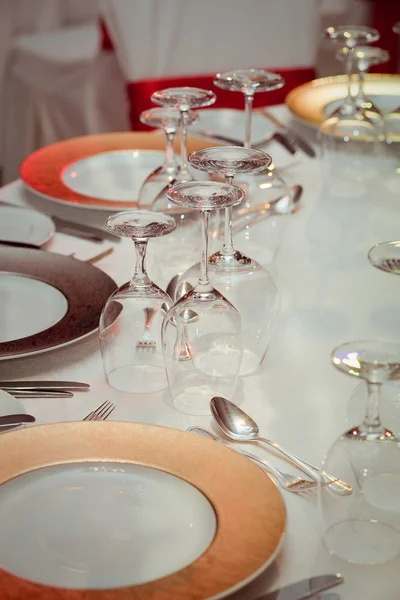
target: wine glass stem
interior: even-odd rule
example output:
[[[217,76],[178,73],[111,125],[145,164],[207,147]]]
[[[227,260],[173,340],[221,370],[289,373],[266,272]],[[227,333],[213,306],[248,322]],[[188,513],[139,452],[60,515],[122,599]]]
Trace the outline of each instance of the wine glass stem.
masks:
[[[226,256],[230,256],[234,254],[235,250],[233,244],[232,229],[232,225],[233,211],[232,207],[227,207],[225,210],[224,240],[224,241],[221,253]],[[225,183],[229,185],[233,185],[234,175],[225,175]]]
[[[202,289],[207,288],[211,288],[208,276],[208,231],[210,210],[201,210],[202,218],[202,248],[201,255],[200,272],[200,276],[198,284]]]
[[[244,148],[251,148],[251,130],[252,112],[254,93],[250,93],[246,92],[245,95],[245,135]]]
[[[364,428],[368,430],[368,431],[380,429],[381,427],[381,423],[379,415],[379,409],[381,388],[381,384],[377,383],[367,382],[367,389],[368,395],[366,412],[363,423]]]
[[[176,171],[176,163],[173,145],[175,134],[175,130],[172,131],[167,129],[165,131],[166,139],[165,160],[164,165],[165,169],[168,173]]]
[[[344,102],[344,106],[350,107],[352,104],[352,99],[351,88],[352,82],[353,62],[353,58],[354,48],[350,48],[347,57],[346,63],[347,85],[347,95]]]
[[[136,255],[136,263],[135,268],[134,275],[132,279],[132,283],[136,286],[147,286],[151,281],[148,276],[146,270],[146,253],[148,240],[134,240]]]
[[[359,74],[359,86],[357,96],[357,100],[359,104],[362,104],[365,100],[364,87],[366,71],[360,69]]]
[[[184,181],[184,178],[187,174],[188,180],[192,180],[188,170],[187,144],[187,121],[188,111],[181,108],[180,117],[180,136],[181,144],[180,142],[181,154],[181,162],[180,177],[180,181]]]

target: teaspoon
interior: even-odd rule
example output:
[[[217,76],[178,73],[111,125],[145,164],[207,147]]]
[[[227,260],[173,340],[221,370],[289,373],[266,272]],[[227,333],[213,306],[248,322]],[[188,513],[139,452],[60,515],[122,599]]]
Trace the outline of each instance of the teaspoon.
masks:
[[[256,422],[247,414],[234,404],[225,398],[217,396],[211,399],[210,405],[212,416],[225,435],[233,440],[242,442],[257,441],[262,442],[271,446],[276,450],[288,458],[294,464],[305,472],[315,481],[322,482],[320,481],[329,482],[329,487],[334,491],[343,495],[351,494],[353,488],[348,484],[328,474],[322,474],[318,468],[307,462],[301,459],[284,448],[277,443],[270,440],[259,435],[259,428]]]

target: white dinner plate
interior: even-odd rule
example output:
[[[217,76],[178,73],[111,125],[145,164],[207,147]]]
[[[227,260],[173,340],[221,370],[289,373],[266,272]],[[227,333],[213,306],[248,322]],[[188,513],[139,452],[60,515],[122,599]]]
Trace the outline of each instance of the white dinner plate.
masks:
[[[62,182],[70,189],[78,194],[90,197],[97,197],[104,200],[114,201],[118,208],[124,209],[123,202],[129,203],[137,201],[141,185],[146,178],[154,169],[162,164],[164,159],[164,153],[159,151],[143,150],[123,150],[102,153],[79,160],[68,165],[61,175]]]
[[[251,581],[274,560],[281,546],[285,528],[285,507],[279,491],[267,474],[246,459],[216,443],[182,431],[144,424],[109,422],[68,422],[21,429],[0,437],[0,454],[9,460],[0,462],[0,588],[9,590],[13,598],[52,600],[83,600],[89,596],[94,600],[152,600],[198,600],[222,598]]]
[[[41,246],[48,242],[53,236],[55,231],[55,227],[51,218],[37,211],[23,208],[5,205],[0,203],[0,240],[7,241],[23,242]]]
[[[245,118],[244,111],[233,109],[204,109],[198,111],[199,119],[197,122],[190,126],[190,131],[200,135],[200,131],[209,131],[221,135],[225,135],[244,142],[245,122]],[[271,121],[256,111],[253,111],[252,118],[252,128],[251,143],[256,144],[275,131],[276,127]],[[261,149],[272,156],[273,161],[278,169],[285,168],[295,163],[297,159],[278,143],[273,141],[264,145]]]

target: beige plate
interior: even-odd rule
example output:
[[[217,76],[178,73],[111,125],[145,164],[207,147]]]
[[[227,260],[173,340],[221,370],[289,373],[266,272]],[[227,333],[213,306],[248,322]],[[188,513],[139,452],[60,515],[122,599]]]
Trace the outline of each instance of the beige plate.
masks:
[[[292,114],[298,118],[317,127],[324,119],[324,110],[326,106],[346,96],[347,90],[347,77],[342,75],[313,80],[294,89],[287,95],[285,102]],[[367,96],[372,98],[377,105],[384,113],[396,109],[400,104],[400,75],[380,74],[367,75],[365,86],[365,92]],[[400,134],[391,136],[393,141],[400,142]],[[356,93],[356,82],[352,93]]]
[[[62,589],[31,583],[0,569],[0,587],[2,600],[127,600],[196,600],[220,597],[243,586],[259,574],[275,557],[283,539],[286,516],[282,497],[271,479],[250,461],[214,442],[174,429],[142,424],[111,422],[72,422],[38,426],[0,435],[0,485],[19,475],[39,468],[58,464],[92,461],[130,463],[147,466],[170,473],[188,482],[200,490],[213,506],[217,517],[217,531],[212,543],[202,555],[188,566],[166,577],[144,584],[108,590],[86,590]]]

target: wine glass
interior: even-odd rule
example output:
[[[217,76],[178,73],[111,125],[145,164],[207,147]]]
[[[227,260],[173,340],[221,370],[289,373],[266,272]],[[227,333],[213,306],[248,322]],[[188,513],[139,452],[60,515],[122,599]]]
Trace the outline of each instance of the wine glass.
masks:
[[[245,194],[240,188],[223,183],[210,181],[208,182],[189,182],[178,184],[169,190],[168,195],[171,201],[179,205],[200,210],[203,218],[201,262],[200,276],[196,285],[177,301],[165,317],[162,330],[163,348],[171,398],[175,408],[185,413],[197,415],[210,415],[210,399],[217,394],[231,399],[236,386],[242,357],[241,318],[238,311],[210,282],[208,275],[208,226],[210,211],[217,209],[223,209],[241,202]]]
[[[382,64],[388,61],[390,57],[388,51],[372,46],[357,46],[352,50],[345,46],[339,50],[336,56],[338,59],[346,62],[350,56],[353,62],[352,71],[356,70],[359,75],[359,82],[357,94],[354,97],[355,106],[370,119],[374,121],[378,121],[379,125],[382,126],[382,114],[378,107],[373,103],[371,99],[367,98],[364,91],[365,77],[371,66]]]
[[[233,244],[232,231],[233,210],[230,206],[225,208],[224,241],[221,249],[208,257],[208,271],[211,284],[223,294],[239,311],[241,316],[243,337],[243,354],[240,375],[249,374],[258,369],[268,350],[274,324],[279,310],[280,300],[278,289],[270,273],[256,261],[236,249]],[[189,157],[190,164],[197,169],[210,173],[219,174],[225,177],[225,184],[232,184],[236,174],[256,173],[267,168],[273,159],[264,152],[242,147],[226,146],[203,149],[192,153]],[[194,287],[199,277],[201,265],[197,263],[183,274],[176,290],[176,300],[181,296],[188,285]]]
[[[139,194],[139,206],[142,208],[151,208],[152,203],[161,189],[175,180],[179,171],[179,166],[175,157],[173,144],[176,132],[180,125],[180,112],[177,108],[165,107],[155,107],[157,108],[147,109],[140,114],[140,121],[149,126],[159,129],[163,129],[166,137],[166,146],[164,163],[149,174],[142,184]],[[187,125],[190,125],[198,120],[198,116],[195,111],[189,110],[187,116]]]
[[[174,87],[157,91],[151,95],[151,100],[155,103],[165,107],[177,108],[180,112],[181,161],[180,169],[176,177],[177,182],[193,181],[194,178],[188,169],[187,156],[187,127],[190,119],[189,114],[190,109],[194,109],[206,107],[211,105],[215,102],[216,98],[215,94],[211,91],[193,87]]]
[[[118,236],[131,238],[134,242],[136,254],[136,263],[133,278],[115,291],[108,300],[101,314],[99,327],[100,343],[105,374],[110,385],[115,388],[124,392],[139,393],[155,392],[164,389],[167,385],[161,340],[161,326],[165,314],[173,304],[170,297],[148,277],[145,264],[148,239],[169,234],[176,228],[175,220],[170,216],[160,213],[142,210],[131,210],[112,215],[106,220],[105,229]]]
[[[330,116],[353,114],[354,108],[354,102],[351,91],[353,68],[354,63],[353,58],[354,48],[358,46],[370,44],[378,40],[380,36],[379,32],[375,29],[365,26],[345,26],[330,26],[325,29],[323,33],[324,38],[332,41],[332,42],[348,49],[346,60],[347,90],[347,94],[344,100],[333,112]]]
[[[381,387],[384,382],[400,379],[400,344],[374,341],[357,341],[344,344],[333,351],[331,361],[334,366],[344,373],[364,379],[367,385],[368,397],[365,417],[361,424],[353,426],[336,441],[326,456],[322,468],[322,475],[333,471],[336,477],[349,482],[353,489],[352,494],[339,498],[328,485],[319,485],[319,500],[325,529],[323,539],[329,552],[351,562],[363,564],[383,563],[397,556],[400,552],[400,447],[394,434],[381,423],[379,409]]]
[[[279,89],[284,86],[285,81],[280,75],[263,70],[253,69],[238,69],[221,73],[217,73],[214,79],[214,85],[222,89],[243,93],[245,97],[245,138],[244,145],[247,149],[251,147],[251,123],[254,94],[260,92],[265,92]]]
[[[382,242],[374,246],[369,250],[368,259],[373,266],[383,271],[394,274],[400,275],[400,241],[385,241],[387,242]]]

